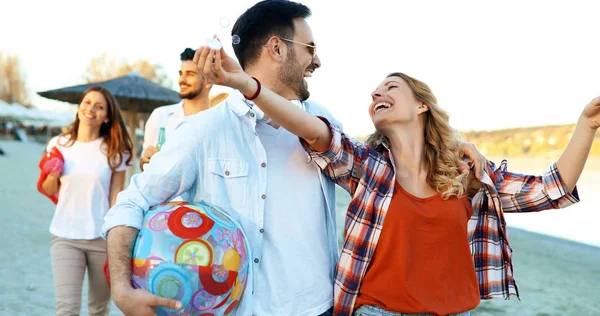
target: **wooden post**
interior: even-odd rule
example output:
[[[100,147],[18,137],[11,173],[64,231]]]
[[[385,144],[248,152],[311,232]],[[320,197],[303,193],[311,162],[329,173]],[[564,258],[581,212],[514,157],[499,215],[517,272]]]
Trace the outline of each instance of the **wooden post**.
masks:
[[[130,136],[132,139],[133,146],[132,153],[132,162],[133,166],[127,169],[126,175],[126,179],[125,181],[127,187],[130,179],[137,169],[136,165],[137,163],[137,155],[138,157],[137,148],[137,141],[136,130],[138,123],[137,117],[138,107],[137,105],[133,105],[130,110],[126,112],[126,123],[129,130]]]

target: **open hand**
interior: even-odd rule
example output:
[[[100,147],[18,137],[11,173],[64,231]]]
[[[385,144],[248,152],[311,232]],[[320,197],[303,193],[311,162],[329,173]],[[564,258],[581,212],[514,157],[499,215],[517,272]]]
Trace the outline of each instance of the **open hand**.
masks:
[[[143,165],[150,162],[151,157],[159,151],[156,147],[152,146],[149,146],[143,153],[140,160],[140,168],[143,172]]]
[[[469,168],[472,166],[475,170],[475,177],[478,179],[482,179],[483,175],[491,164],[477,149],[474,144],[466,142],[460,142],[458,150],[459,158],[463,159],[465,157],[470,159],[469,163],[463,163],[459,165],[461,173],[467,173],[469,169],[465,169],[465,167]]]
[[[130,287],[128,288],[112,289],[112,297],[119,309],[127,316],[138,316],[156,315],[156,307],[160,306],[176,310],[182,309],[181,303],[177,301],[155,295],[143,289],[135,289]]]
[[[207,80],[215,84],[226,86],[236,89],[241,90],[248,84],[249,77],[243,70],[239,63],[227,54],[223,48],[219,50],[214,50],[207,46],[203,46],[197,49],[193,60],[197,65],[198,69],[203,72]]]

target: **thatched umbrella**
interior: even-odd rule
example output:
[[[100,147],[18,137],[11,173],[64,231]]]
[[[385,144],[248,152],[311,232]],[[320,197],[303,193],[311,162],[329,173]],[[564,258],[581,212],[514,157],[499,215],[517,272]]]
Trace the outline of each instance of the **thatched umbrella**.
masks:
[[[77,104],[81,101],[82,94],[90,87],[98,85],[103,87],[110,91],[117,99],[123,110],[128,111],[150,112],[155,108],[159,106],[176,103],[180,101],[178,93],[172,90],[165,88],[146,79],[141,76],[136,72],[132,72],[124,76],[101,82],[80,85],[40,92],[37,93],[44,97],[67,102]]]
[[[110,91],[115,97],[119,103],[124,113],[130,133],[134,143],[134,157],[137,156],[135,143],[135,139],[138,113],[149,113],[154,109],[159,106],[177,103],[180,99],[178,93],[172,90],[165,88],[146,79],[141,76],[136,72],[132,72],[124,76],[101,82],[80,85],[45,91],[37,93],[41,96],[52,99],[77,104],[80,102],[84,92],[90,87],[98,85],[103,87]]]

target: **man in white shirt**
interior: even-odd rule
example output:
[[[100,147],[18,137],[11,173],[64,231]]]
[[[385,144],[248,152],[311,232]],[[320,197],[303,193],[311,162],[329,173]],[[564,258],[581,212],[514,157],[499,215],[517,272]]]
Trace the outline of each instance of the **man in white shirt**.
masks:
[[[103,231],[107,235],[113,300],[126,315],[144,315],[153,311],[152,307],[159,305],[177,309],[176,302],[131,287],[131,251],[145,212],[151,207],[180,195],[187,201],[203,200],[236,211],[232,216],[238,219],[247,236],[252,255],[251,272],[241,301],[233,315],[327,315],[333,304],[333,274],[338,255],[335,213],[335,184],[324,177],[308,156],[294,135],[262,118],[259,109],[235,90],[224,103],[185,119],[141,173],[132,178],[130,186],[120,194],[115,205],[106,216]],[[311,15],[310,9],[299,3],[277,0],[259,2],[239,17],[231,33],[241,38],[239,44],[233,45],[236,55],[245,69],[268,87],[314,115],[324,116],[339,125],[324,108],[308,100],[309,94],[305,78],[321,65],[316,54],[312,32],[304,19]]]
[[[240,223],[245,233],[250,251],[250,271],[241,301],[230,315],[329,315],[333,302],[334,269],[338,256],[335,210],[335,184],[321,173],[305,152],[297,137],[265,118],[254,104],[236,90],[220,105],[184,119],[159,153],[155,155],[142,173],[134,176],[129,187],[118,196],[116,203],[106,216],[103,232],[107,239],[113,300],[126,315],[152,315],[156,305],[178,310],[182,307],[180,302],[153,295],[141,289],[133,289],[131,283],[131,252],[145,212],[152,207],[180,195],[187,201],[203,200],[231,211],[230,215]],[[305,78],[321,66],[311,30],[305,19],[312,13],[305,5],[283,0],[271,0],[257,3],[237,19],[231,34],[240,38],[234,46],[236,55],[245,71],[258,79],[266,87],[290,100],[312,115],[323,116],[335,125],[340,125],[324,108],[308,100],[309,94]]]
[[[144,165],[148,163],[153,155],[158,151],[157,146],[159,139],[159,134],[160,128],[165,128],[165,138],[168,140],[179,123],[183,120],[185,116],[191,115],[210,108],[210,102],[209,95],[212,85],[207,83],[202,73],[193,62],[195,50],[187,48],[180,54],[181,64],[178,83],[180,88],[180,98],[183,100],[176,104],[158,107],[154,109],[146,123],[144,136],[143,151],[139,164],[142,171],[144,170]]]

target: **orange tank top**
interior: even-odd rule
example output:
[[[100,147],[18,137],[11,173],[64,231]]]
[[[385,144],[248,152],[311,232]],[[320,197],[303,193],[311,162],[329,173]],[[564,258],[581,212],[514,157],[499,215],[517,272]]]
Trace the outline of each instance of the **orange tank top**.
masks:
[[[396,184],[375,253],[369,265],[355,305],[355,310],[362,305],[375,305],[389,311],[412,314],[421,313],[430,313],[438,315],[454,314],[473,310],[479,303],[480,299],[477,279],[468,241],[467,224],[472,212],[472,207],[466,197],[443,200],[440,194],[427,198],[417,198]]]

